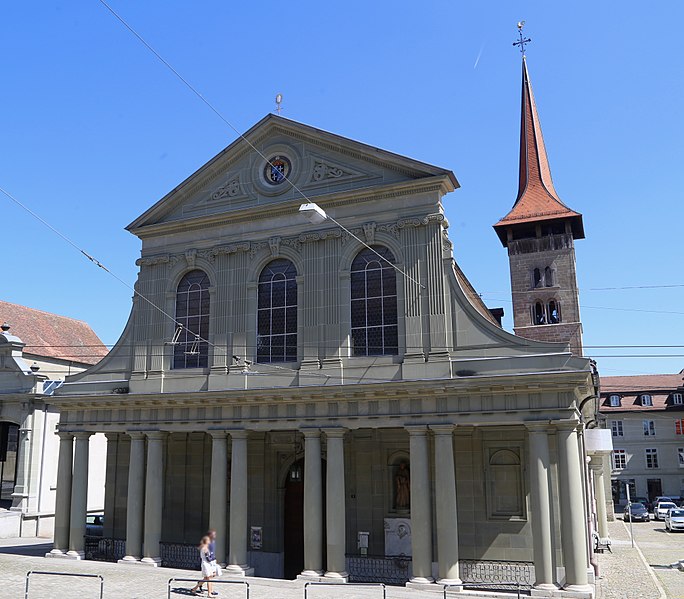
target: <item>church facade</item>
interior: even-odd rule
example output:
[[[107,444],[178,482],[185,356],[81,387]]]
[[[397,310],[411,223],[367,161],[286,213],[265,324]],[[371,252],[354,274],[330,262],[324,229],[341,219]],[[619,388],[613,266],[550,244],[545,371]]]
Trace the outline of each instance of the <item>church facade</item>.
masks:
[[[584,434],[596,406],[596,382],[590,361],[571,349],[569,339],[533,341],[507,333],[486,307],[455,262],[443,204],[459,186],[454,173],[270,114],[127,227],[143,241],[132,314],[119,342],[99,365],[69,379],[54,396],[61,414],[57,519],[52,557],[82,557],[88,553],[84,531],[90,435],[104,432],[108,440],[104,540],[121,563],[171,564],[209,528],[218,530],[217,556],[231,574],[318,580],[388,580],[422,586],[487,580],[487,572],[501,572],[544,595],[588,596],[592,593],[590,533],[593,510],[585,461]],[[320,209],[310,220],[298,208],[311,201]],[[563,215],[558,216],[561,234],[568,235]]]

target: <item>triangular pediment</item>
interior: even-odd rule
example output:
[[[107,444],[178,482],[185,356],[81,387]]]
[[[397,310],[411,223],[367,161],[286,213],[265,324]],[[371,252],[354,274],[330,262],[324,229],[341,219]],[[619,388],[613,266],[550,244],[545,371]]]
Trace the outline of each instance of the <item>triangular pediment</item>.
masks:
[[[276,204],[306,198],[313,200],[328,194],[336,194],[377,186],[389,186],[420,179],[438,176],[448,178],[453,188],[459,185],[451,171],[414,160],[277,116],[268,115],[183,182],[132,223],[127,229],[133,230],[152,225]]]

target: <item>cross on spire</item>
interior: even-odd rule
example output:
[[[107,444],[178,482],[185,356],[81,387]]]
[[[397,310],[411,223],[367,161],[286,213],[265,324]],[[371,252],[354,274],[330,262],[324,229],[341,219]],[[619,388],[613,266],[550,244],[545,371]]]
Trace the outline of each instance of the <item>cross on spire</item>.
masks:
[[[517,23],[519,35],[519,40],[513,43],[514,46],[519,46],[523,59],[525,56],[525,48],[526,44],[531,43],[532,39],[528,37],[524,37],[523,32],[523,28],[525,24],[525,21],[521,21]]]

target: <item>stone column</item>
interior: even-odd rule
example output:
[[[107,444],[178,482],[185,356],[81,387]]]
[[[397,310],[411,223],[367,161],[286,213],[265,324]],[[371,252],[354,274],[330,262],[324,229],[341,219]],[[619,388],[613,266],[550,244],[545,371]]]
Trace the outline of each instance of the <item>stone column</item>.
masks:
[[[438,563],[439,584],[460,584],[458,535],[454,452],[453,437],[454,425],[450,424],[443,425],[433,425],[429,428],[434,431],[436,473],[435,474],[435,495]]]
[[[209,528],[216,530],[217,538],[215,551],[217,561],[220,565],[226,562],[226,529],[228,474],[227,449],[227,431],[209,431],[212,439],[211,479],[209,517]]]
[[[142,550],[145,494],[145,435],[141,432],[128,432],[131,439],[128,477],[126,524],[126,556],[119,560],[120,563],[138,562],[142,557]]]
[[[55,505],[54,548],[47,556],[61,556],[67,552],[69,547],[70,516],[71,508],[72,469],[73,461],[73,434],[68,432],[57,432],[60,439],[58,459],[57,482]]]
[[[346,571],[346,535],[345,500],[344,439],[345,429],[340,428],[325,429],[327,445],[326,491],[327,569],[324,577],[346,581],[348,575]]]
[[[561,422],[557,424],[558,429],[559,479],[560,505],[562,546],[566,580],[564,589],[575,592],[590,592],[592,587],[588,584],[586,544],[586,530],[584,518],[583,480],[581,457],[579,449],[577,430],[578,422]]]
[[[253,569],[249,568],[247,550],[248,496],[248,475],[247,464],[248,454],[247,450],[248,430],[230,430],[230,435],[232,440],[231,462],[230,497],[230,534],[228,564],[226,570],[229,575],[244,576],[253,574]]]
[[[29,512],[29,502],[32,473],[38,480],[38,475],[31,472],[31,447],[33,435],[34,407],[30,402],[23,402],[22,407],[24,414],[21,425],[18,430],[18,438],[16,462],[16,482],[11,494],[12,500],[11,511]],[[39,468],[39,463],[36,459],[36,467]],[[35,495],[35,490],[31,494]]]
[[[609,537],[607,521],[606,499],[605,490],[604,467],[604,459],[602,454],[591,455],[591,462],[590,467],[593,475],[594,487],[594,493],[596,504],[596,509],[598,533],[601,538]]]
[[[147,437],[147,459],[145,483],[144,528],[144,535],[143,556],[141,563],[152,566],[161,566],[160,546],[162,523],[164,472],[164,441],[167,433],[157,431],[145,433]]]
[[[430,583],[434,581],[432,574],[432,528],[431,491],[427,426],[416,425],[406,427],[409,433],[410,443],[410,459],[411,471],[410,500],[412,532],[411,540],[412,546],[412,565],[413,575],[410,582],[415,583]]]
[[[535,581],[534,588],[542,590],[555,590],[553,566],[553,550],[551,532],[551,522],[549,480],[550,459],[548,438],[549,428],[548,424],[531,423],[526,425],[528,429],[529,452],[530,492],[530,514],[533,542],[533,551],[535,571]]]
[[[71,502],[69,536],[69,549],[67,556],[77,559],[84,559],[86,525],[88,484],[89,440],[92,432],[79,432],[74,434],[75,440],[71,495]]]
[[[323,575],[323,508],[321,448],[320,429],[302,429],[305,441],[304,494],[304,570],[301,575],[317,577]]]

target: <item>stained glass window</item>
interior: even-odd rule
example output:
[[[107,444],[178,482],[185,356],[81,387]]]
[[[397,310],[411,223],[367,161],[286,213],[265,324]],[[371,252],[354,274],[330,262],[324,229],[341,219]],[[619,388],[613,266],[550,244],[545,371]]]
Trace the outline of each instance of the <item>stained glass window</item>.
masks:
[[[389,263],[394,263],[395,259],[391,251],[382,245],[372,247],[382,258],[369,249],[362,250],[353,261],[351,269],[351,324],[352,350],[354,356],[381,355],[398,355],[397,298],[396,271]]]
[[[174,346],[173,369],[189,368],[203,368],[208,366],[208,346],[210,307],[209,278],[203,270],[194,270],[187,273],[181,280],[177,288],[176,301],[176,321],[183,326]]]
[[[263,270],[259,278],[258,288],[257,357],[258,362],[278,362],[297,361],[297,285],[296,280],[297,272],[295,266],[287,259],[276,259],[269,263]]]

